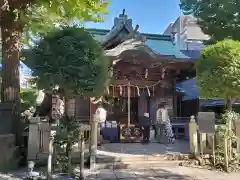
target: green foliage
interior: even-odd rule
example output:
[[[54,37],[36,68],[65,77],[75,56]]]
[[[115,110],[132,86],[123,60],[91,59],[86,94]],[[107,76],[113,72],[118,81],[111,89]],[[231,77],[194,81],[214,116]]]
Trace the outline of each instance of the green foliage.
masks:
[[[66,116],[65,116],[60,119],[60,125],[54,138],[54,142],[56,146],[61,147],[65,147],[65,149],[64,153],[57,153],[57,162],[55,162],[57,167],[56,166],[56,171],[67,173],[69,172],[69,164],[69,157],[71,161],[71,158],[72,146],[78,142],[79,141],[80,131],[80,126],[79,122],[77,122],[75,118]]]
[[[24,36],[26,40],[33,36],[40,36],[52,30],[56,26],[60,24],[65,24],[67,25],[75,23],[81,23],[87,21],[91,21],[98,22],[103,20],[102,14],[103,15],[107,13],[106,8],[109,4],[109,0],[39,0],[28,3],[32,1],[26,0],[19,0],[15,3],[11,3],[14,8],[10,8],[16,15],[17,18],[21,24],[24,24]]]
[[[240,163],[239,154],[237,153],[236,148],[236,140],[235,133],[231,127],[229,130],[229,123],[234,124],[234,120],[239,117],[239,114],[233,111],[227,111],[227,112],[223,114],[222,119],[221,121],[226,123],[226,125],[224,126],[219,126],[216,131],[216,148],[215,152],[216,158],[216,165],[215,163],[216,168],[223,169],[224,169],[225,164],[224,155],[224,139],[226,138],[232,142],[230,146],[228,147],[232,149],[232,155],[230,160],[229,158],[229,163],[230,171],[234,171],[238,169],[239,171]]]
[[[28,54],[25,63],[33,72],[33,76],[36,77],[36,84],[39,89],[52,89],[58,86],[64,89],[67,93],[67,95],[80,95],[85,97],[102,95],[105,91],[109,82],[109,71],[110,61],[107,59],[101,46],[84,28],[70,27],[64,27],[62,30],[56,29],[43,38]]]
[[[231,40],[225,40],[213,45],[209,46],[202,51],[200,57],[196,62],[197,80],[197,85],[199,89],[200,96],[204,98],[210,98],[208,99],[214,98],[228,100],[232,100],[238,97],[240,90],[240,42]]]
[[[74,143],[78,142],[79,138],[79,133],[80,133],[79,129],[79,125],[81,125],[72,117],[65,116],[60,119],[60,124],[58,130],[58,132],[55,137],[55,143],[59,144],[60,146],[70,143],[68,144],[74,145]]]
[[[215,153],[216,162],[215,166],[220,169],[224,169],[224,138],[226,134],[226,126],[221,126],[216,129],[216,134],[217,140],[215,141],[217,141]]]
[[[38,95],[38,91],[34,88],[24,88],[26,89],[22,89],[20,90],[21,106],[21,112],[22,112],[30,108],[31,107],[35,107],[36,105],[36,100]]]
[[[225,124],[230,120],[234,121],[236,119],[239,117],[239,114],[234,111],[230,110],[227,110],[226,112],[222,114],[221,119],[221,121],[220,122]]]
[[[240,33],[239,35],[240,27],[240,9],[239,11],[240,4],[240,0],[180,0],[180,7],[186,15],[192,15],[198,19],[198,23],[202,29],[204,33],[209,35],[211,38],[208,43],[214,43],[217,41],[225,40],[223,39],[228,38],[235,40],[240,40]]]

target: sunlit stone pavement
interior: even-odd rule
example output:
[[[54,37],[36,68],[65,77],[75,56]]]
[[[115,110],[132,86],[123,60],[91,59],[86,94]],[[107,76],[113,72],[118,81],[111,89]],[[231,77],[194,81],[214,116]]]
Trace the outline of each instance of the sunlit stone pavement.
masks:
[[[104,169],[93,171],[86,170],[85,173],[86,180],[215,180],[213,179],[220,180],[240,180],[240,173],[229,173],[229,174],[222,172],[210,170],[195,168],[184,167],[178,166],[173,167],[166,167],[144,168],[140,168],[142,167],[131,169]],[[13,173],[9,174],[0,174],[0,180],[22,180],[26,173],[22,172]],[[54,179],[69,180],[69,178],[52,178]]]
[[[88,174],[86,179],[89,180],[142,180],[211,180],[215,179],[220,180],[239,180],[240,178],[240,173],[233,173],[229,174],[222,172],[213,171],[202,169],[191,168],[185,167],[162,167],[160,168],[154,168],[148,169],[144,168],[120,170],[113,170],[107,169],[101,170],[94,172],[92,172]]]

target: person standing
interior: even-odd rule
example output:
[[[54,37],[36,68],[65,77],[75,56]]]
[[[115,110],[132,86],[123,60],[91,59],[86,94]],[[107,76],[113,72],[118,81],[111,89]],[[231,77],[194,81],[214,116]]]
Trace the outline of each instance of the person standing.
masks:
[[[143,132],[143,143],[149,143],[150,133],[150,129],[152,125],[151,119],[149,117],[149,113],[144,113],[144,116],[139,118],[139,123],[142,128]]]
[[[175,140],[174,135],[172,129],[172,127],[168,113],[168,111],[166,107],[166,104],[165,103],[161,103],[158,107],[157,114],[157,120],[156,118],[158,126],[157,131],[157,135],[160,135],[161,131],[160,133],[160,125],[163,125],[164,127],[164,134],[168,141],[168,143],[174,143]]]

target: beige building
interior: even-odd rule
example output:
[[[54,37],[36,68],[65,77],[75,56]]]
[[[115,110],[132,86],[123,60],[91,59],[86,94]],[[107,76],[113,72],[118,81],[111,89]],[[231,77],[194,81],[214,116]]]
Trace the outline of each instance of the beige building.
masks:
[[[170,23],[166,29],[163,34],[166,35],[174,35],[176,45],[182,50],[201,50],[203,47],[204,49],[203,41],[209,39],[208,35],[205,35],[197,23],[195,18],[191,16],[180,16],[174,23]]]

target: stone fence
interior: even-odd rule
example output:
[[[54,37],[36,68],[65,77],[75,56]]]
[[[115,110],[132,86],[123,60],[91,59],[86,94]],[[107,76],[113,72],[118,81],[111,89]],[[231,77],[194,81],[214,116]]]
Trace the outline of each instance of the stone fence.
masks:
[[[235,128],[233,128],[233,124],[231,124],[232,122],[225,124],[217,124],[213,125],[214,127],[214,131],[210,133],[200,130],[199,125],[199,118],[198,120],[198,124],[196,121],[195,116],[191,116],[189,124],[189,135],[190,153],[199,158],[204,157],[205,153],[211,156],[213,160],[213,164],[215,165],[215,150],[218,145],[219,144],[216,144],[220,142],[219,135],[216,130],[220,128],[225,129],[225,133],[223,141],[224,147],[223,152],[224,150],[224,162],[225,170],[228,171],[230,161],[233,153],[233,149],[232,145],[234,140],[236,143],[236,151],[239,155],[240,157],[240,139],[238,134],[233,136],[232,137],[231,132],[235,131],[235,132],[239,131],[237,130],[240,126],[236,126],[236,122],[235,124]],[[207,126],[211,126],[210,122]],[[215,121],[215,119],[212,120]]]
[[[27,160],[30,161],[39,162],[43,162],[47,160],[49,152],[49,143],[51,138],[56,132],[57,125],[53,124],[51,124],[45,119],[43,119],[39,117],[32,117],[30,121],[29,127],[28,142],[28,151]],[[86,151],[88,151],[87,147],[89,143],[90,133],[90,125],[84,123],[81,127],[81,131],[85,131],[84,132],[86,147]],[[74,155],[79,156],[79,144],[74,145],[76,148],[73,149],[73,157],[76,156]]]

